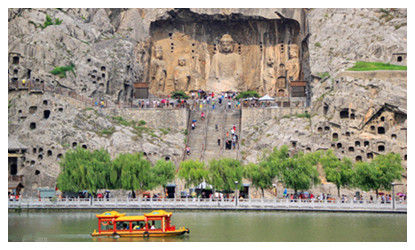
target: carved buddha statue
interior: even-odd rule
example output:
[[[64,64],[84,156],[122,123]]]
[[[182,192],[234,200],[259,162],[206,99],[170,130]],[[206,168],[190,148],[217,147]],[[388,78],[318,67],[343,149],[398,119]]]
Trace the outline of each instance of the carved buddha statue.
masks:
[[[241,87],[243,80],[242,60],[240,55],[233,52],[234,48],[234,42],[231,36],[225,33],[220,40],[220,49],[219,53],[214,55],[212,59],[209,78],[206,87],[208,91],[213,91],[218,93],[224,91],[237,91]]]

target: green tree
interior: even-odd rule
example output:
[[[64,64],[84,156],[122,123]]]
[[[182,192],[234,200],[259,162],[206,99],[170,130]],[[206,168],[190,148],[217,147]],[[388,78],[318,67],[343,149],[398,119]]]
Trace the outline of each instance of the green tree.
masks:
[[[153,168],[154,177],[156,181],[157,184],[162,186],[164,191],[165,197],[166,195],[166,191],[167,183],[174,180],[175,176],[175,172],[176,168],[173,162],[172,161],[158,160]]]
[[[176,99],[188,99],[191,97],[189,96],[183,91],[174,91],[170,93],[171,97],[171,98]]]
[[[135,191],[136,190],[141,191],[150,190],[156,186],[157,186],[157,181],[152,170],[152,167],[150,162],[143,158],[142,153],[136,153],[134,154],[119,154],[114,160],[112,165],[111,178],[111,182],[115,188],[120,188],[122,189]]]
[[[213,159],[209,161],[209,169],[208,182],[217,190],[232,191],[243,186],[241,184],[242,180],[242,172],[243,174],[242,166],[239,160],[227,158],[220,159]],[[238,183],[238,187],[235,183],[236,180]]]
[[[259,98],[260,96],[257,92],[252,90],[253,91],[243,91],[239,93],[236,97],[236,99],[242,99],[252,97]]]
[[[353,182],[353,174],[354,174],[352,161],[349,158],[345,157],[340,161],[331,149],[330,149],[319,159],[319,163],[322,165],[325,172],[327,181],[332,182],[336,185],[338,193],[338,197],[340,198],[340,191],[341,187],[345,187],[350,186]]]
[[[188,188],[192,186],[196,186],[205,181],[208,175],[204,162],[197,161],[191,160],[181,161],[179,168],[178,174],[179,178],[180,178],[185,181],[185,187]]]
[[[397,180],[401,180],[403,169],[401,163],[401,159],[399,154],[389,153],[385,155],[377,155],[370,163],[366,162],[357,162],[355,166],[354,182],[356,186],[366,191],[372,190],[376,190],[376,198],[378,198],[378,194],[379,190],[391,190],[391,183]]]
[[[262,196],[264,199],[264,189],[271,188],[273,183],[272,182],[275,177],[275,173],[270,166],[264,162],[260,162],[259,164],[250,163],[244,167],[243,172],[243,176],[251,181],[252,185],[262,190],[261,191]]]
[[[61,171],[57,179],[57,186],[60,190],[64,191],[77,192],[83,190],[87,190],[91,193],[95,192],[99,189],[106,189],[111,187],[110,179],[111,161],[109,153],[104,149],[89,151],[78,146],[75,150],[70,149],[65,154],[60,163]]]
[[[281,166],[279,168],[279,175],[284,183],[285,183],[286,187],[294,189],[296,194],[298,190],[305,190],[309,189],[312,185],[320,182],[318,176],[319,176],[316,165],[317,163],[316,159],[319,152],[304,154],[301,150],[300,152],[282,162]]]
[[[264,164],[268,167],[269,167],[271,171],[274,176],[279,176],[282,171],[283,164],[289,157],[289,149],[287,145],[282,145],[279,150],[276,146],[272,149],[274,150],[268,154],[265,154],[262,156],[261,163]]]

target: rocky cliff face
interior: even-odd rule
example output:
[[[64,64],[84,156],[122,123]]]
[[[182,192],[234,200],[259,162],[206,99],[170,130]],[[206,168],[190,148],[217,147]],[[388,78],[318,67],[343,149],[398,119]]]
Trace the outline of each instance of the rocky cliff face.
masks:
[[[359,60],[388,62],[406,65],[406,9],[314,9],[303,12],[287,9],[190,9],[183,18],[188,18],[189,12],[203,20],[208,19],[212,22],[232,20],[240,25],[242,31],[254,23],[262,27],[270,20],[289,18],[301,25],[298,38],[306,79],[310,84],[311,100],[310,117],[292,113],[264,112],[255,114],[260,122],[244,123],[241,153],[243,161],[256,161],[263,149],[288,144],[295,150],[313,151],[320,149],[334,148],[338,157],[347,156],[355,160],[365,160],[385,152],[400,152],[406,168],[406,108],[407,102],[406,75],[355,75],[343,71]],[[154,56],[152,36],[169,41],[170,37],[162,38],[158,33],[165,23],[183,12],[170,9],[9,9],[9,82],[29,79],[34,83],[42,83],[50,88],[73,92],[93,102],[104,97],[107,103],[127,102],[133,98],[133,83],[146,82],[151,78],[149,68]],[[153,117],[143,113],[136,116],[118,111],[91,109],[91,105],[62,95],[49,93],[38,94],[19,91],[9,93],[9,138],[16,138],[28,148],[18,174],[25,174],[25,188],[30,189],[46,186],[52,187],[59,172],[58,160],[68,148],[78,145],[91,149],[107,148],[113,157],[120,152],[145,152],[152,161],[166,156],[178,163],[181,159],[187,119],[186,113],[175,113],[160,119],[164,115],[155,113]],[[139,132],[126,123],[120,123],[120,117],[129,120],[143,120],[147,122]],[[75,65],[74,71],[67,71],[65,77],[50,73],[54,68],[68,66]],[[253,39],[248,46],[256,46],[260,53],[260,40]],[[176,42],[173,54],[180,50]],[[169,124],[168,119],[174,119],[177,123]],[[250,117],[249,111],[245,111],[245,117]],[[169,45],[166,53],[172,53]],[[45,21],[50,18],[49,26]]]
[[[353,66],[355,61],[383,62],[386,63],[397,64],[406,63],[397,61],[394,53],[407,53],[407,9],[311,9],[308,15],[311,35],[309,41],[311,71],[315,74],[328,72],[332,77],[337,73]]]

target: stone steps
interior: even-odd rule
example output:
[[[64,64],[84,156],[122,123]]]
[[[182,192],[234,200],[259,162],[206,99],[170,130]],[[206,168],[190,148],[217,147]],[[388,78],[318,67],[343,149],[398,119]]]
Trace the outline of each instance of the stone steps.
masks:
[[[222,106],[218,105],[214,110],[210,108],[208,111],[205,111],[206,117],[203,122],[200,118],[201,111],[197,110],[191,111],[190,120],[197,120],[195,130],[189,130],[189,139],[188,144],[191,149],[191,154],[184,159],[202,160],[207,162],[211,159],[218,159],[222,157],[227,157],[236,159],[239,158],[238,149],[232,150],[226,150],[224,145],[226,130],[229,134],[228,140],[232,140],[231,130],[234,123],[237,129],[236,133],[239,137],[240,114],[241,110],[230,109],[232,110],[226,109],[227,105],[222,104]],[[218,138],[221,138],[221,145],[218,147]],[[218,130],[216,130],[216,124],[218,124]]]

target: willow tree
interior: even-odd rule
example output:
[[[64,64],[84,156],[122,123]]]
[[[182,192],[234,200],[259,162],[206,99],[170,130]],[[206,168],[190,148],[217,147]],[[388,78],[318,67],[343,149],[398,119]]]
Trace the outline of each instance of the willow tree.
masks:
[[[242,166],[239,160],[228,158],[223,158],[221,159],[213,159],[209,161],[209,169],[208,182],[217,190],[231,191],[237,189],[238,189],[238,184],[241,183],[242,181],[242,175],[243,173]],[[243,186],[239,185],[239,190]],[[237,184],[234,182],[236,181],[239,183]]]
[[[99,189],[106,189],[111,187],[110,179],[111,161],[109,153],[103,149],[91,151],[78,147],[74,150],[71,149],[67,151],[60,162],[61,171],[57,179],[57,186],[61,191],[78,192],[82,190],[87,190],[91,193],[95,193]]]
[[[135,191],[137,190],[140,191],[150,190],[157,186],[157,180],[154,175],[152,168],[151,163],[145,159],[141,153],[136,153],[132,154],[119,154],[113,161],[111,175],[111,182],[114,186],[116,188]]]
[[[340,198],[340,191],[341,187],[347,187],[352,185],[354,172],[353,168],[353,164],[351,160],[347,157],[343,157],[340,161],[331,149],[326,151],[319,160],[319,162],[322,166],[325,172],[326,177],[327,181],[334,183],[336,185],[338,193],[338,197]]]
[[[377,155],[370,163],[366,162],[357,162],[355,166],[354,182],[356,186],[361,188],[365,191],[373,190],[376,191],[376,198],[378,198],[378,194],[379,190],[391,190],[392,185],[390,184],[393,182],[401,179],[403,170],[401,163],[401,159],[399,154],[389,153],[385,155]]]
[[[197,161],[191,160],[181,161],[179,168],[178,174],[179,178],[185,181],[185,187],[188,188],[192,186],[196,186],[206,180],[208,173],[205,166],[204,162]]]
[[[164,191],[165,197],[166,195],[166,191],[167,183],[174,180],[176,167],[172,161],[158,160],[153,168],[154,177],[157,184],[162,186]]]
[[[260,162],[265,166],[271,171],[272,175],[276,176],[280,174],[282,172],[282,168],[283,164],[289,157],[289,149],[287,145],[284,145],[279,148],[275,147],[273,148],[272,152],[271,152],[267,154],[263,154],[262,158]]]
[[[316,184],[320,182],[316,164],[317,164],[318,155],[321,153],[317,152],[305,154],[301,151],[300,152],[282,162],[279,168],[279,176],[288,188],[293,188],[296,194],[298,190],[306,190]]]
[[[270,165],[265,164],[265,162],[261,162],[258,164],[250,163],[244,167],[243,172],[244,177],[250,180],[253,186],[257,188],[261,189],[261,193],[263,198],[264,198],[264,189],[266,189],[271,188],[273,183],[272,182],[276,175],[275,173],[270,166]]]

